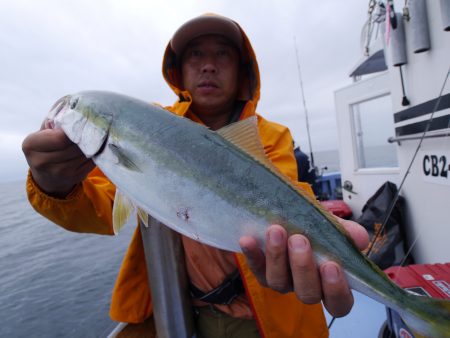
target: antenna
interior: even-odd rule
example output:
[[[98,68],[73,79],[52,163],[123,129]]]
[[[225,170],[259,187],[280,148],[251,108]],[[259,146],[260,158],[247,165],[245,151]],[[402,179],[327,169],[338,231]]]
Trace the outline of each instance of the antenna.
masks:
[[[299,59],[299,55],[296,42],[296,38],[294,35],[294,44],[296,55],[297,66],[298,70],[299,80],[301,93],[303,105],[305,113],[306,124],[308,140],[309,144],[311,163],[312,168],[314,169],[315,167],[311,140],[309,124],[308,110],[307,109],[305,97],[304,93],[302,77]]]

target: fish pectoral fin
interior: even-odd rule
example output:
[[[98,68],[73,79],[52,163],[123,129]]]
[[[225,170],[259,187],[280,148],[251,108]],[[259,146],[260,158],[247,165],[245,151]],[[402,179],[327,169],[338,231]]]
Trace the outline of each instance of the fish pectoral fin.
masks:
[[[111,143],[107,145],[109,148],[117,158],[119,164],[128,169],[133,171],[142,172],[142,171],[133,161],[130,156],[125,149],[122,148],[117,145]]]
[[[114,201],[113,210],[113,230],[115,235],[117,235],[129,219],[131,215],[135,211],[135,207],[132,201],[121,192],[117,189]]]
[[[139,209],[138,207],[137,212],[139,218],[146,228],[150,227],[149,226],[149,217],[147,212],[140,208]]]

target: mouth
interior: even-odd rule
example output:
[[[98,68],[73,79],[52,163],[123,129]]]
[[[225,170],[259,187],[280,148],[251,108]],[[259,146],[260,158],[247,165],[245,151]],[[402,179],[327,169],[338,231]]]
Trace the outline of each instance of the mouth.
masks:
[[[200,88],[217,88],[219,87],[216,82],[210,81],[203,81],[199,83],[197,87]]]

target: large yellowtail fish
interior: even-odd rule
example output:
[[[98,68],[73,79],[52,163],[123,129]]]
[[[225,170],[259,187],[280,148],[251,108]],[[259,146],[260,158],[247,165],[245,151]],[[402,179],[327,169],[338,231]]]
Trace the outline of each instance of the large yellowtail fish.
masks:
[[[318,261],[333,260],[342,265],[352,288],[382,303],[398,312],[414,332],[427,337],[450,337],[450,302],[410,294],[397,286],[356,248],[336,219],[276,169],[266,157],[259,138],[256,118],[251,118],[228,126],[216,132],[196,123],[168,112],[158,106],[149,104],[133,98],[111,93],[90,91],[64,97],[56,102],[49,115],[56,127],[62,128],[69,138],[80,147],[86,156],[92,158],[96,164],[118,188],[113,211],[114,227],[117,232],[130,214],[129,210],[133,204],[143,211],[140,215],[149,214],[180,233],[209,245],[236,252],[241,251],[237,241],[244,235],[251,235],[258,238],[263,248],[266,228],[272,224],[279,224],[285,227],[289,234],[300,233],[308,237]]]

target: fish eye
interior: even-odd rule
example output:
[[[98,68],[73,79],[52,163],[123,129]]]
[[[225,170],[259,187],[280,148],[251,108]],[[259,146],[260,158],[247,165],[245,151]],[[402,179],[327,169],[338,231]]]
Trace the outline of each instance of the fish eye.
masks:
[[[77,98],[73,100],[70,104],[70,109],[75,109],[76,106],[79,100],[79,98]]]

